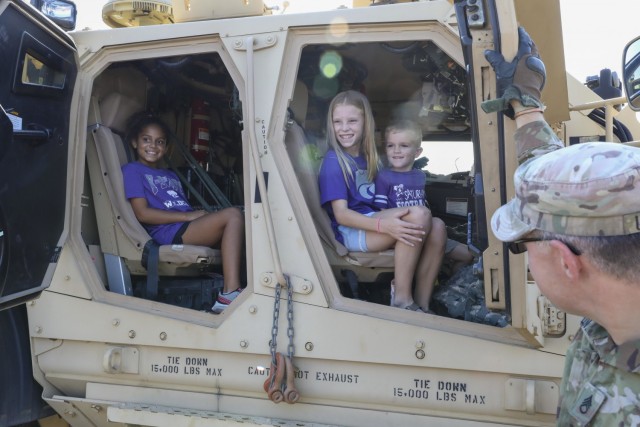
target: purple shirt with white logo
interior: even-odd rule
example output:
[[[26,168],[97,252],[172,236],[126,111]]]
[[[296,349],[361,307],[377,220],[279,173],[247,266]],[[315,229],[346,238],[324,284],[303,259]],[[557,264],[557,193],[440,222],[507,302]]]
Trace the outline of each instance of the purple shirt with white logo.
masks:
[[[409,171],[401,172],[384,169],[377,174],[375,181],[375,187],[376,193],[374,203],[381,209],[385,209],[397,207],[420,206],[425,206],[425,192],[426,176],[424,172],[417,169],[413,169]]]
[[[175,173],[169,170],[152,168],[137,162],[127,163],[122,167],[125,195],[127,199],[138,198],[146,198],[149,207],[157,209],[184,212],[194,211],[188,202],[178,177]],[[148,224],[142,224],[154,240],[160,245],[171,244],[176,233],[185,222],[154,225]]]
[[[319,173],[318,179],[320,191],[321,203],[323,207],[329,215],[336,239],[340,242],[344,243],[341,235],[338,231],[338,224],[335,218],[331,205],[331,201],[336,200],[347,200],[347,208],[363,214],[367,214],[380,210],[373,205],[375,191],[375,187],[373,183],[368,180],[367,171],[367,164],[366,160],[363,156],[353,157],[347,156],[352,160],[351,165],[351,169],[354,177],[347,176],[348,182],[345,181],[337,156],[334,150],[329,150],[324,157]]]

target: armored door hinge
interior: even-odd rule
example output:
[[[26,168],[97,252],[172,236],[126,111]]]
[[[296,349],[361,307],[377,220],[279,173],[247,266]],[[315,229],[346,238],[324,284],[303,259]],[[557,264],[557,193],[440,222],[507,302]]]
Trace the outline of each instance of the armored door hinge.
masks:
[[[289,282],[291,285],[294,293],[305,294],[310,294],[313,288],[313,284],[308,280],[295,276],[289,274]],[[275,288],[278,282],[276,275],[272,272],[265,272],[261,274],[260,282],[266,287]]]
[[[538,314],[542,322],[544,336],[549,336],[556,337],[564,335],[566,331],[566,316],[565,312],[558,309],[544,296],[540,296],[538,299]]]
[[[466,5],[466,10],[467,24],[470,28],[474,28],[479,29],[485,27],[485,12],[483,2],[482,0],[467,0]]]
[[[253,50],[255,51],[267,48],[274,46],[277,42],[277,37],[274,33],[262,36],[257,36],[253,38]],[[233,42],[233,49],[240,51],[247,51],[246,39],[238,39]]]

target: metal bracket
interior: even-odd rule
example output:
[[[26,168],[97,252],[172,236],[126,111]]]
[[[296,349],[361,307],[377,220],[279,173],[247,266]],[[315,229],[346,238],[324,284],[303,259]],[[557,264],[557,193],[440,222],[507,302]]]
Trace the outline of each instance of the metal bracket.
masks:
[[[474,28],[479,29],[484,27],[485,23],[485,14],[483,2],[482,0],[467,0],[467,24],[470,28]]]
[[[566,331],[566,324],[565,320],[566,316],[565,312],[558,310],[545,296],[540,296],[538,299],[538,315],[542,321],[543,331],[543,336],[549,336],[556,337],[564,335]]]
[[[274,46],[277,42],[277,36],[272,34],[260,37],[254,37],[253,50],[255,51],[267,48]],[[233,42],[233,49],[240,51],[246,51],[247,47],[245,43],[245,39],[239,39]]]
[[[292,287],[293,292],[301,294],[309,294],[313,289],[313,284],[308,280],[295,276],[289,275],[289,281]],[[267,287],[275,288],[278,282],[275,273],[271,272],[265,272],[261,274],[261,284]]]
[[[133,347],[109,347],[105,352],[103,356],[103,368],[106,373],[117,374],[122,373],[135,374],[139,374],[139,361],[140,357],[139,350]]]

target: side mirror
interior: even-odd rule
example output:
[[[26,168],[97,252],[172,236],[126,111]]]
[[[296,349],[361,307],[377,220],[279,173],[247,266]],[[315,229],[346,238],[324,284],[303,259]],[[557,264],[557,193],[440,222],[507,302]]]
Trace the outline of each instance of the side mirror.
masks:
[[[50,19],[59,26],[65,30],[70,31],[75,29],[77,16],[77,8],[75,4],[72,0],[30,0],[30,4]]]
[[[623,77],[624,85],[629,105],[634,111],[640,111],[640,37],[637,38],[628,43],[623,52]]]

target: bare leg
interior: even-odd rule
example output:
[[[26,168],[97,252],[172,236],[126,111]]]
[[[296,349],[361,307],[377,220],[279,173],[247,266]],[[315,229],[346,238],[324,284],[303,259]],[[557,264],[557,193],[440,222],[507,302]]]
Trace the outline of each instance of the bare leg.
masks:
[[[220,211],[210,213],[192,221],[183,235],[183,243],[211,247],[219,243],[222,254],[224,285],[223,292],[227,293],[240,287],[240,271],[242,251],[244,240],[244,218],[240,210],[236,208],[227,208]]]
[[[452,261],[452,273],[456,273],[458,271],[463,267],[472,263],[473,261],[473,255],[465,244],[460,243],[450,252],[445,256]]]
[[[431,232],[427,235],[415,274],[416,274],[416,282],[415,299],[416,303],[426,311],[429,307],[429,303],[434,286],[443,258],[447,237],[445,223],[439,218],[432,218],[432,223]]]
[[[412,295],[412,285],[417,264],[423,249],[424,241],[411,246],[400,242],[386,234],[367,232],[367,246],[371,251],[384,250],[394,246],[395,253],[394,256],[394,276],[395,292],[394,305],[400,307],[406,307],[414,302]],[[419,224],[428,234],[431,228],[431,216],[430,212],[427,208],[420,206],[415,206],[410,208],[408,213],[402,217],[402,220],[415,224]],[[374,216],[383,218],[393,215],[394,208],[379,212]]]

